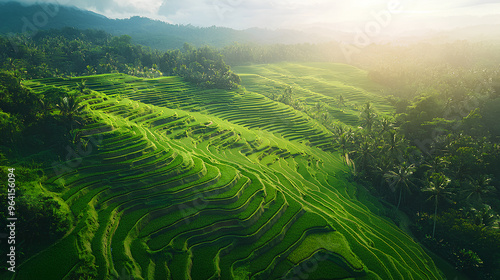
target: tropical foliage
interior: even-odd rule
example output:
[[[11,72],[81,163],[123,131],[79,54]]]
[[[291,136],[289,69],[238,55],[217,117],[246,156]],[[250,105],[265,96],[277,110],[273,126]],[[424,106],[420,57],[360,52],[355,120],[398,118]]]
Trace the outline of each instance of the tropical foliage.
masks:
[[[2,68],[13,72],[19,77],[26,79],[54,77],[62,77],[119,72],[141,77],[154,78],[164,75],[180,75],[202,87],[228,89],[236,88],[240,82],[239,77],[233,73],[223,60],[221,54],[212,48],[206,47],[198,49],[186,44],[183,50],[175,50],[162,52],[133,44],[129,35],[113,36],[103,31],[91,30],[82,31],[74,28],[65,28],[60,30],[40,31],[33,36],[21,35],[0,36],[0,64]]]
[[[386,215],[398,223],[409,217],[410,224],[403,228],[463,272],[484,279],[499,279],[500,225],[500,130],[499,61],[491,47],[461,42],[450,45],[427,46],[428,54],[419,57],[420,44],[409,46],[369,46],[351,63],[366,70],[343,64],[309,62],[314,60],[344,62],[346,58],[328,48],[339,44],[307,45],[232,45],[219,51],[209,47],[196,48],[188,43],[178,50],[157,51],[133,44],[131,36],[113,36],[101,31],[68,29],[40,31],[30,37],[22,35],[0,37],[0,164],[3,177],[7,166],[18,166],[20,180],[18,197],[19,239],[23,242],[20,260],[29,260],[33,271],[47,265],[62,277],[84,279],[118,277],[121,270],[145,278],[169,274],[176,278],[230,278],[234,275],[275,280],[291,273],[317,249],[300,244],[320,233],[338,240],[341,247],[327,246],[332,258],[345,258],[335,268],[346,279],[373,273],[384,279],[397,272],[435,280],[441,277],[428,256],[413,240],[380,215]],[[437,60],[449,48],[459,50]],[[97,145],[92,135],[108,141]],[[234,74],[226,62],[239,66]],[[53,166],[53,162],[62,164],[64,173]],[[58,253],[60,248],[68,249],[66,257]],[[23,254],[42,252],[32,259]],[[309,63],[284,63],[287,59]],[[254,62],[277,64],[246,65]],[[6,188],[0,192],[5,200]]]

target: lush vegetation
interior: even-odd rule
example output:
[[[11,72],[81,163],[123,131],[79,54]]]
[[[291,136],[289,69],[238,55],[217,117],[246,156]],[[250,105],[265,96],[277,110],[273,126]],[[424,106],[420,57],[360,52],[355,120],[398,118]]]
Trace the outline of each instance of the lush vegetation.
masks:
[[[493,46],[460,42],[451,45],[369,46],[351,61],[356,66],[312,61],[346,62],[342,53],[331,51],[331,45],[232,45],[219,51],[209,47],[196,48],[188,43],[178,50],[158,51],[133,44],[130,36],[113,36],[101,31],[68,28],[0,38],[0,162],[2,178],[13,165],[19,178],[18,201],[19,272],[10,279],[29,279],[35,272],[39,279],[110,279],[128,277],[143,279],[289,279],[311,264],[316,268],[306,271],[311,279],[443,279],[441,273],[416,240],[474,279],[495,279],[499,277],[500,230],[499,225],[500,132],[498,56]],[[1,189],[1,199],[6,199],[6,187]],[[226,62],[235,66],[235,75]],[[426,47],[425,57],[418,51]]]
[[[1,77],[5,82],[1,106],[8,121],[19,124],[3,144],[6,159],[5,166],[26,166],[20,188],[19,219],[29,228],[17,238],[24,241],[36,234],[38,243],[22,242],[19,247],[21,264],[13,279],[27,279],[36,272],[39,279],[102,279],[122,277],[147,278],[180,278],[205,279],[213,276],[231,280],[246,275],[255,279],[277,279],[294,276],[297,269],[309,265],[311,254],[322,257],[321,269],[307,272],[312,276],[333,275],[338,278],[390,279],[400,275],[441,280],[441,274],[421,248],[391,223],[377,215],[383,207],[355,183],[349,181],[350,174],[337,153],[333,152],[332,133],[305,113],[242,88],[231,91],[215,89],[190,79],[189,75],[146,78],[117,73],[102,74],[83,72],[84,77],[54,77],[53,72],[48,78],[22,81],[19,77],[30,78],[38,71],[21,56],[13,65],[26,65],[26,69],[7,66]],[[181,51],[169,52],[179,54],[181,61],[198,61],[182,70],[199,69],[222,57],[208,48],[195,49],[188,45]],[[58,129],[57,143],[40,137],[32,131],[45,129],[45,124]],[[315,242],[328,235],[335,244]],[[24,149],[24,141],[33,141],[32,149]],[[165,59],[161,62],[167,65],[178,61]],[[125,36],[117,39],[127,45]],[[118,51],[110,53],[119,59]],[[108,48],[106,43],[96,50]]]
[[[246,30],[235,30],[230,28],[214,26],[208,27],[199,27],[191,25],[171,24],[158,20],[136,16],[126,19],[111,19],[102,15],[78,9],[73,6],[59,6],[44,2],[29,4],[21,4],[15,1],[1,1],[0,6],[0,16],[3,20],[0,29],[0,34],[7,34],[27,32],[33,34],[43,31],[68,27],[80,29],[99,29],[116,36],[127,35],[132,37],[134,43],[163,51],[181,49],[186,41],[198,47],[209,46],[217,48],[222,48],[235,42],[248,43],[274,44],[278,43],[293,44],[308,41],[302,37],[303,33],[289,30],[275,31],[257,28]],[[231,9],[227,9],[228,6],[239,5],[239,3],[224,3],[214,3],[214,12],[221,16],[228,15]],[[63,5],[68,3],[58,2]],[[221,5],[221,9],[215,8]],[[49,20],[43,20],[45,16]],[[318,35],[317,40],[321,40]]]
[[[412,224],[405,226],[417,237],[458,269],[483,279],[497,278],[498,255],[499,221],[500,136],[497,121],[500,117],[498,110],[500,76],[497,55],[492,45],[458,42],[445,45],[418,45],[407,47],[371,47],[355,62],[368,70],[362,73],[308,63],[304,65],[285,63],[266,65],[235,67],[243,78],[243,86],[264,94],[270,98],[304,112],[320,122],[334,134],[335,147],[342,152],[345,164],[350,165],[354,176],[370,188],[373,194],[393,203],[396,210],[402,210],[411,218]],[[366,89],[379,93],[378,98],[367,98]],[[397,223],[403,220],[396,211],[390,215]],[[393,104],[395,111],[384,110],[383,103]],[[367,82],[368,78],[384,87],[377,87]],[[439,55],[454,50],[448,57]],[[422,48],[426,50],[425,56],[420,55]],[[470,240],[485,240],[483,243]]]
[[[78,129],[81,143],[75,146],[79,154],[86,154],[75,167],[70,166],[74,158],[62,163],[68,167],[63,173],[46,170],[48,177],[43,183],[44,187],[59,196],[70,209],[73,217],[71,230],[57,245],[46,249],[22,266],[16,278],[23,279],[35,271],[43,278],[69,275],[74,279],[119,277],[124,274],[137,278],[173,276],[183,278],[204,279],[216,275],[228,280],[244,273],[257,279],[278,279],[293,273],[295,266],[302,267],[312,252],[323,249],[332,272],[338,277],[390,278],[400,274],[440,279],[439,273],[422,249],[392,224],[374,214],[353,195],[363,187],[347,181],[349,174],[337,154],[325,153],[313,146],[325,147],[321,142],[307,146],[305,137],[285,120],[260,131],[249,127],[252,118],[261,119],[275,111],[286,113],[286,107],[251,93],[206,90],[191,94],[192,85],[174,77],[142,79],[121,74],[86,76],[85,89],[81,97],[87,116],[97,122]],[[23,83],[37,94],[54,87],[74,88],[81,85],[81,78],[37,80]],[[338,244],[302,243],[318,235],[337,232]],[[64,265],[47,261],[60,250],[79,253],[65,260]],[[288,109],[290,121],[296,122],[305,116]],[[314,131],[314,121],[296,128]],[[368,205],[379,205],[369,197],[361,198]],[[185,92],[190,102],[183,101],[177,92]],[[235,105],[222,100],[223,95]],[[96,140],[98,146],[93,146],[91,138]],[[358,227],[366,229],[361,236]],[[382,260],[391,257],[392,264]],[[131,99],[144,100],[148,105]],[[282,132],[286,139],[275,134]],[[235,114],[244,110],[247,114]]]
[[[73,28],[65,28],[60,30],[40,31],[33,36],[21,35],[0,37],[0,46],[1,52],[0,61],[2,68],[13,72],[19,77],[25,79],[87,75],[106,73],[124,73],[136,76],[153,78],[165,75],[179,75],[193,82],[202,87],[210,88],[231,89],[236,88],[240,82],[238,76],[232,73],[219,52],[209,47],[205,47],[197,49],[186,43],[184,49],[162,52],[132,44],[131,37],[127,35],[113,36],[102,31],[90,30],[81,31]]]
[[[404,211],[414,218],[416,235],[431,248],[440,248],[436,251],[459,268],[481,279],[495,279],[499,276],[498,266],[499,230],[500,144],[498,120],[500,116],[498,109],[500,98],[500,59],[496,50],[498,46],[485,43],[477,44],[459,41],[452,44],[434,45],[422,44],[406,47],[372,47],[363,55],[371,55],[369,63],[361,61],[370,72],[370,78],[386,86],[385,90],[398,113],[389,125],[393,126],[388,146],[399,146],[397,161],[386,159],[362,171],[369,180],[376,182],[383,177],[396,187],[406,187],[405,180],[410,182],[408,190],[412,191],[411,198],[406,201]],[[371,155],[379,159],[383,156],[372,146]],[[385,143],[375,134],[368,136],[379,143]],[[387,172],[388,165],[394,167]]]

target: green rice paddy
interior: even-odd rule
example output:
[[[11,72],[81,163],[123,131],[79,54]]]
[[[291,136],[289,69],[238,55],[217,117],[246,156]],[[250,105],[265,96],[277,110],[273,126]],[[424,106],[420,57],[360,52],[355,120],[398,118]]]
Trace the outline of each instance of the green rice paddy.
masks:
[[[431,259],[418,244],[393,224],[373,211],[384,212],[382,206],[349,178],[349,170],[334,151],[330,133],[317,122],[285,105],[273,101],[263,95],[273,83],[293,84],[301,98],[309,102],[320,100],[327,102],[341,91],[350,103],[372,100],[380,112],[392,111],[372,92],[377,89],[368,82],[359,81],[360,70],[347,66],[332,64],[279,64],[237,68],[237,72],[255,72],[241,76],[248,91],[201,90],[175,77],[141,79],[121,74],[100,75],[70,79],[48,79],[25,82],[26,86],[40,92],[49,86],[72,87],[83,79],[92,91],[83,97],[87,115],[98,122],[80,131],[81,139],[92,145],[92,151],[83,156],[79,165],[62,174],[47,170],[52,176],[44,183],[49,187],[62,184],[65,188],[60,194],[75,215],[75,227],[62,240],[23,263],[12,279],[29,279],[33,275],[39,275],[38,279],[69,279],[73,272],[83,267],[94,267],[99,279],[294,279],[443,279]],[[355,113],[354,108],[345,111],[347,124]],[[100,140],[94,145],[90,138]]]
[[[368,72],[345,64],[323,63],[278,63],[270,64],[235,67],[234,71],[241,76],[243,84],[247,90],[260,93],[268,97],[282,93],[283,89],[287,87],[292,87],[296,99],[312,107],[319,102],[324,106],[327,112],[340,122],[353,126],[358,125],[360,109],[366,102],[370,101],[380,114],[391,114],[395,109],[379,94],[383,89],[368,79]],[[345,104],[339,104],[339,96],[342,96]]]

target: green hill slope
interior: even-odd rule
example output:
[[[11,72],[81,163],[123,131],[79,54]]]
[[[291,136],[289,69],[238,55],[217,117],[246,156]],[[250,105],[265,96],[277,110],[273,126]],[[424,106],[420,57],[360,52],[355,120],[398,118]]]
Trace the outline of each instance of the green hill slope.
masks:
[[[45,81],[56,86],[65,85],[73,85],[85,79],[87,85],[90,89],[99,91],[110,96],[125,97],[148,104],[170,108],[175,108],[191,112],[202,112],[208,115],[213,115],[250,129],[265,130],[297,142],[309,141],[311,145],[331,151],[331,134],[322,126],[304,114],[296,111],[288,106],[275,102],[258,93],[239,91],[228,92],[215,89],[203,90],[186,83],[179,77],[164,77],[156,79],[142,79],[121,74],[112,74],[83,77],[63,82],[58,80],[47,80]]]
[[[276,64],[268,64],[236,67],[232,70],[242,77],[242,83],[249,91],[257,92],[269,97],[281,93],[285,87],[291,86],[297,99],[311,107],[318,102],[324,104],[326,111],[336,119],[348,125],[358,125],[360,107],[370,100],[378,112],[384,114],[392,113],[394,109],[385,99],[376,94],[381,91],[381,87],[369,80],[367,76],[367,72],[351,66],[343,64],[321,63],[278,63]],[[345,105],[339,104],[339,96],[343,96]]]
[[[24,82],[36,92],[51,86],[70,87],[84,79],[93,91],[85,96],[86,114],[97,122],[77,132],[81,142],[74,148],[81,158],[73,158],[56,166],[44,187],[59,194],[70,207],[75,217],[75,225],[72,231],[59,242],[23,263],[12,279],[29,279],[34,274],[39,279],[74,279],[83,269],[94,271],[97,279],[203,279],[442,279],[431,258],[409,237],[390,222],[379,216],[382,208],[359,186],[349,180],[349,170],[329,147],[328,132],[314,121],[285,105],[276,103],[257,93],[197,89],[175,77],[146,80],[118,74],[68,79],[49,79]]]

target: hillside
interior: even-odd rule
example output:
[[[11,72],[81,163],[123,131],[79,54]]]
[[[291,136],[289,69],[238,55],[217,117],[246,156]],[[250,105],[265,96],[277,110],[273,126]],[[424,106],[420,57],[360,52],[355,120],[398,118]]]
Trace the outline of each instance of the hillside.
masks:
[[[79,154],[44,171],[50,175],[43,184],[43,188],[60,196],[71,210],[75,218],[73,229],[60,241],[24,262],[12,279],[27,279],[36,274],[38,279],[71,279],[84,271],[93,271],[97,279],[201,279],[335,279],[442,279],[437,268],[421,247],[392,223],[381,216],[385,210],[364,188],[351,181],[349,169],[332,149],[327,130],[317,122],[290,107],[264,97],[257,86],[246,91],[201,90],[177,77],[143,79],[121,74],[109,74],[63,79],[46,79],[27,81],[23,84],[39,93],[53,87],[72,87],[84,80],[89,91],[83,96],[86,116],[95,122],[77,131],[74,149]],[[363,92],[353,96],[352,101],[360,101],[370,95],[371,85],[362,84]],[[322,82],[318,82],[306,98],[320,94],[330,98],[321,88]],[[277,66],[283,69],[283,76],[307,65]],[[347,83],[348,77],[339,77],[338,84]],[[305,85],[296,84],[300,91],[305,93]],[[338,69],[341,65],[331,65],[332,69]],[[244,84],[249,76],[242,75]]]
[[[161,50],[182,48],[184,43],[190,43],[196,46],[203,46],[224,47],[235,42],[244,43],[253,43],[272,44],[281,43],[290,44],[325,41],[326,40],[318,36],[310,36],[298,31],[284,30],[273,31],[256,28],[245,30],[237,30],[221,27],[211,27],[203,28],[190,25],[178,25],[136,16],[126,19],[111,19],[99,14],[69,6],[58,6],[42,4],[32,5],[22,5],[16,2],[0,2],[0,16],[2,20],[0,27],[0,34],[31,32],[35,33],[39,30],[57,29],[67,27],[82,29],[94,29],[103,30],[114,35],[130,35],[135,43]]]
[[[390,115],[395,110],[380,94],[382,87],[369,79],[367,72],[354,67],[343,64],[321,63],[278,63],[276,64],[269,64],[233,67],[234,71],[241,77],[243,85],[250,91],[257,92],[271,98],[275,95],[280,94],[286,87],[291,87],[297,101],[303,103],[309,110],[314,110],[314,106],[319,103],[323,105],[322,111],[326,111],[334,121],[354,126],[359,125],[359,116],[362,106],[369,100],[380,114]],[[341,95],[342,101],[338,102]]]

